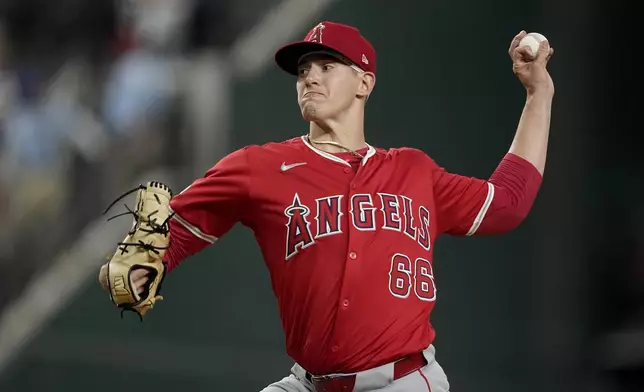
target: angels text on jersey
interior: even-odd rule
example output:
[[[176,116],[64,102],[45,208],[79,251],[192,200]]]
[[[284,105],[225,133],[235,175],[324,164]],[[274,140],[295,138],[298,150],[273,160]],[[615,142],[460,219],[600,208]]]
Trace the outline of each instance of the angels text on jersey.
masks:
[[[354,194],[349,197],[348,204],[348,211],[343,210],[345,195],[336,195],[317,198],[311,206],[304,204],[299,195],[295,192],[292,202],[284,211],[286,218],[286,242],[285,261],[289,259],[304,249],[314,245],[317,239],[342,233],[344,229],[342,226],[344,214],[349,214],[346,222],[358,231],[375,231],[379,229],[395,231],[415,242],[425,250],[429,251],[431,242],[429,231],[430,214],[428,209],[423,205],[415,207],[412,199],[403,195],[398,195],[383,193],[370,194],[366,193]]]

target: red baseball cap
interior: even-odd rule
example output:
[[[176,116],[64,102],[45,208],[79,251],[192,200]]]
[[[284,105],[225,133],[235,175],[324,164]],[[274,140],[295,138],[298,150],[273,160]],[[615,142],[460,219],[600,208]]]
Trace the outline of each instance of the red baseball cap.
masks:
[[[275,55],[275,60],[278,66],[289,74],[298,75],[298,63],[304,55],[314,52],[326,52],[332,55],[340,57],[349,61],[364,71],[375,73],[376,69],[376,54],[374,48],[367,39],[362,36],[357,28],[348,25],[326,21],[318,24],[310,30],[303,40],[289,44],[279,49]]]

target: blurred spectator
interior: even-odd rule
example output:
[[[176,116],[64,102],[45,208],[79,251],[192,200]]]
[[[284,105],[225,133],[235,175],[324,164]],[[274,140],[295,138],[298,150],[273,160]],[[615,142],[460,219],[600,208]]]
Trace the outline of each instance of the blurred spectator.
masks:
[[[7,219],[9,224],[4,229],[15,232],[20,230],[20,225],[33,223],[33,219],[51,219],[56,216],[63,203],[65,182],[63,178],[65,166],[64,154],[62,154],[62,131],[41,100],[44,84],[42,76],[36,69],[24,69],[17,72],[18,91],[4,120],[4,147],[3,160],[4,188],[11,192],[7,197]]]
[[[29,279],[77,237],[87,224],[96,218],[113,197],[144,171],[179,162],[186,167],[192,163],[181,158],[187,150],[192,161],[212,159],[212,146],[224,147],[225,143],[213,141],[215,124],[225,133],[221,112],[226,111],[226,89],[225,56],[220,56],[243,27],[230,22],[228,10],[233,2],[221,0],[0,0],[0,278],[0,308],[19,293]],[[164,153],[171,143],[174,154]],[[190,117],[181,115],[190,110]]]
[[[151,119],[161,117],[168,111],[177,89],[177,79],[172,60],[165,56],[142,48],[130,51],[117,60],[108,77],[103,105],[104,116],[110,127],[111,131],[118,135],[129,134]]]

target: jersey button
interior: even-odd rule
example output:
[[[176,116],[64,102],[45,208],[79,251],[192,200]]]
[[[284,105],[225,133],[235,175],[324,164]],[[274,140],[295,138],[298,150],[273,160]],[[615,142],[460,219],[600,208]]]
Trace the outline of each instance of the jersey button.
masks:
[[[356,185],[355,184],[351,184],[351,189],[355,189],[356,187]]]
[[[333,345],[335,346],[332,346],[331,350],[333,351],[331,352],[337,352],[339,348],[337,345]]]
[[[347,168],[346,169],[345,167],[344,172],[348,174],[349,173],[351,172],[351,169]]]
[[[350,302],[348,299],[345,299],[342,304],[345,308],[349,306]]]
[[[350,251],[349,257],[354,260],[357,258],[357,254],[356,253],[352,251],[351,253]]]

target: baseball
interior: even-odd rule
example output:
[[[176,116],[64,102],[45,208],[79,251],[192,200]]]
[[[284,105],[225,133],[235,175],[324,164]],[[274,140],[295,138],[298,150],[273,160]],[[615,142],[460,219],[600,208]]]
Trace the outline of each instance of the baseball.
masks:
[[[519,44],[519,47],[525,46],[529,46],[531,50],[533,57],[538,53],[539,45],[541,41],[547,40],[545,36],[539,33],[533,32],[523,37]]]

